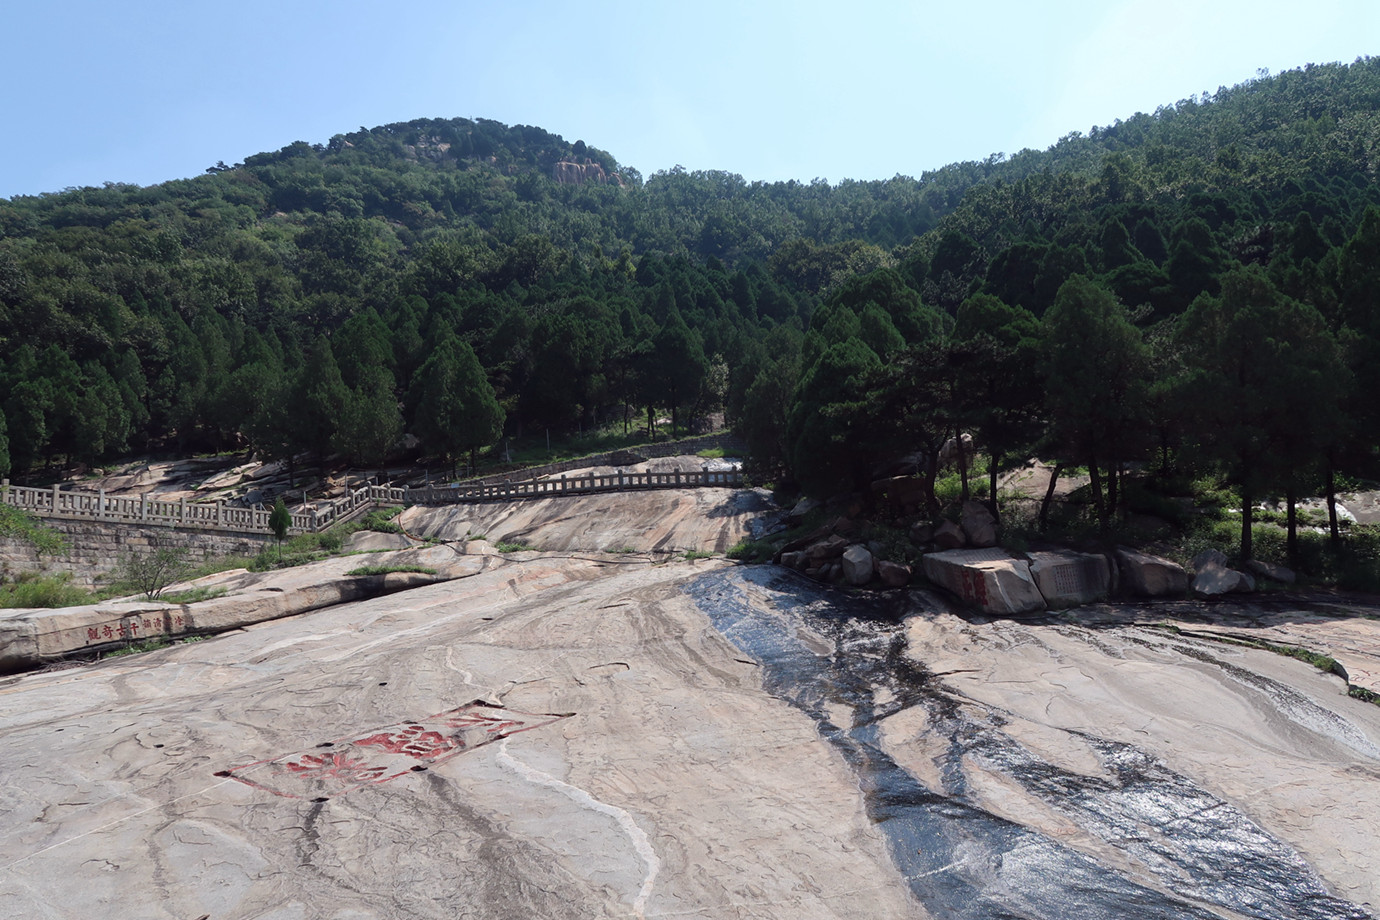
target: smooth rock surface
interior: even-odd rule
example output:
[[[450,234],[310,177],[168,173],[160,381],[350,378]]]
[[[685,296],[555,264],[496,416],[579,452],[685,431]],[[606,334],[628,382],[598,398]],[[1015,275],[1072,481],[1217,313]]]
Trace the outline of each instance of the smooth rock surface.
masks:
[[[707,566],[537,556],[464,579],[276,621],[188,645],[0,682],[0,764],[6,820],[0,824],[0,917],[29,918],[424,918],[757,917],[768,918],[925,917],[899,876],[845,761],[821,741],[810,718],[762,691],[760,668],[721,637],[678,587]],[[467,726],[459,753],[426,732],[450,724]]]
[[[1266,651],[1166,634],[1154,628],[1165,621],[1198,631],[1254,620],[1232,633],[1259,638],[1279,627],[1301,636],[1329,620],[1323,611],[1260,611],[1245,603],[1223,601],[1209,627],[1197,603],[1082,608],[1078,621],[1049,626],[1006,620],[979,627],[951,614],[907,620],[908,655],[936,675],[963,706],[965,720],[989,735],[962,763],[963,784],[987,810],[1021,824],[1038,827],[1099,860],[1116,859],[1130,872],[1159,865],[1160,854],[1181,853],[1189,834],[1200,836],[1202,876],[1170,873],[1164,881],[1181,894],[1210,890],[1217,877],[1212,854],[1241,852],[1242,868],[1261,858],[1244,853],[1253,843],[1268,853],[1267,840],[1246,838],[1267,833],[1295,848],[1332,891],[1371,912],[1345,913],[1333,908],[1309,916],[1373,916],[1380,903],[1380,803],[1380,708],[1346,696],[1341,680],[1298,661]],[[942,734],[927,743],[917,720],[901,713],[887,730],[899,758],[922,775],[934,775],[927,756],[941,757],[948,741]],[[1370,670],[1380,649],[1380,624],[1366,618],[1336,620],[1331,621],[1368,636]],[[1074,804],[1050,795],[1060,782],[1085,783]],[[1253,830],[1228,830],[1227,810],[1237,810],[1256,825]],[[1009,765],[995,759],[997,732],[1015,745]],[[1193,792],[1181,780],[1152,791],[1149,786],[1155,776],[1171,781],[1176,774],[1198,786]],[[1274,909],[1246,913],[1261,916],[1295,916]],[[1280,856],[1280,867],[1294,871],[1290,856]],[[1041,773],[1019,766],[1033,758]],[[1042,775],[1065,778],[1045,785]]]
[[[410,537],[464,540],[467,535],[482,535],[490,542],[521,541],[542,550],[617,551],[625,548],[670,552],[696,551],[722,553],[751,535],[750,522],[772,508],[767,494],[750,490],[696,488],[585,495],[501,503],[483,503],[437,507],[415,506],[394,519]]]

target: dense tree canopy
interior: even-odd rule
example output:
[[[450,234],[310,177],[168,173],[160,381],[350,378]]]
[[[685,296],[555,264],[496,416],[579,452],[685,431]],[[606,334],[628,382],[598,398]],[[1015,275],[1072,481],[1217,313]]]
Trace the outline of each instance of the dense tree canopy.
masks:
[[[1185,100],[1031,150],[878,182],[750,182],[731,172],[672,169],[645,178],[604,151],[533,127],[476,119],[422,119],[341,134],[318,146],[303,142],[153,187],[110,185],[0,201],[0,456],[17,476],[134,451],[251,449],[273,457],[338,455],[359,464],[381,464],[404,431],[417,435],[427,456],[455,458],[526,430],[571,430],[668,411],[675,426],[720,404],[763,463],[817,491],[860,487],[892,457],[922,451],[962,428],[998,457],[1038,446],[1094,473],[1104,518],[1118,512],[1120,473],[1139,461],[1215,463],[1249,492],[1294,487],[1318,472],[1376,473],[1380,335],[1380,58],[1347,65],[1310,66]],[[1223,370],[1229,344],[1247,341],[1282,373],[1240,389]],[[1247,395],[1311,432],[1284,443]],[[1202,410],[1208,394],[1238,412],[1231,423]],[[1260,441],[1282,469],[1266,469],[1243,451]]]

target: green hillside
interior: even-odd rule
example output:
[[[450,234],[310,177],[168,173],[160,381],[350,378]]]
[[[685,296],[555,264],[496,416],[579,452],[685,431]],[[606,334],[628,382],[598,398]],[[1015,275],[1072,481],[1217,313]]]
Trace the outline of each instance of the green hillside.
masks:
[[[418,435],[425,456],[454,460],[528,429],[562,431],[671,413],[677,421],[720,405],[751,440],[757,462],[818,492],[863,487],[890,458],[971,429],[997,458],[1034,447],[1093,471],[1103,515],[1125,510],[1116,473],[1130,463],[1222,471],[1250,494],[1315,487],[1329,474],[1374,475],[1380,290],[1380,58],[1305,67],[1067,136],[1052,147],[878,181],[756,183],[731,173],[669,170],[645,178],[604,151],[536,128],[478,119],[416,120],[300,143],[153,187],[106,185],[0,202],[0,465],[16,476],[132,452],[254,449],[268,456],[339,455],[359,464],[381,463],[404,430]],[[1279,370],[1255,383],[1240,367]]]

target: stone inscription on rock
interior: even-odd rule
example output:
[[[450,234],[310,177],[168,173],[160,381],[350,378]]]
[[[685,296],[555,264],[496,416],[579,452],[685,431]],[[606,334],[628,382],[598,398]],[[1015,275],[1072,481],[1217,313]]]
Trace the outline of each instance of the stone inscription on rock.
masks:
[[[525,713],[477,701],[421,719],[387,726],[359,735],[322,743],[314,748],[236,767],[216,773],[282,797],[322,800],[426,768],[513,734],[548,725],[572,714]]]

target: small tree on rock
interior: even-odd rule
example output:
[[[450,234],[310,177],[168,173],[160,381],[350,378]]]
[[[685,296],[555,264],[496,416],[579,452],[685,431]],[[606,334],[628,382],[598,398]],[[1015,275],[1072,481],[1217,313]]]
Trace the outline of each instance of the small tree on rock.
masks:
[[[268,522],[277,542],[278,556],[281,561],[281,543],[285,538],[292,522],[290,513],[282,497],[280,495],[275,501],[273,508],[270,514]]]

